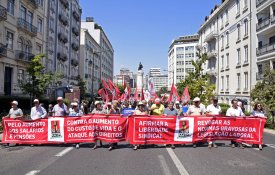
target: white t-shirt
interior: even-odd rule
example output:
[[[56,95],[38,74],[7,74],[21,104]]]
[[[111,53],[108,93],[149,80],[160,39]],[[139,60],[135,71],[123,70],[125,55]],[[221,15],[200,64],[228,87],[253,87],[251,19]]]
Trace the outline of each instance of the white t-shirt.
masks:
[[[231,107],[227,110],[226,115],[227,116],[244,116],[244,113],[243,113],[241,108],[240,107],[236,107],[238,108],[236,109],[232,107]]]
[[[206,112],[207,112],[212,115],[219,115],[222,111],[221,112],[221,108],[218,104],[216,107],[212,104],[211,104],[207,106]]]
[[[12,107],[9,112],[10,118],[15,118],[19,116],[23,116],[23,113],[21,109],[19,108],[15,109],[15,111]]]
[[[54,115],[55,116],[66,116],[69,112],[67,106],[64,104],[61,105],[61,106],[58,104],[56,104],[53,109]]]
[[[34,120],[41,118],[42,118],[46,117],[47,113],[45,109],[43,107],[39,106],[38,107],[34,106],[33,108],[32,106],[31,113],[31,119]]]

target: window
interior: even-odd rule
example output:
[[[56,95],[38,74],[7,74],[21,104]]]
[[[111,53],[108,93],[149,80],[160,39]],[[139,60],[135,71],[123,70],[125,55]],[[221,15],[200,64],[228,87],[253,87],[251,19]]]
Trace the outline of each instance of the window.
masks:
[[[221,16],[221,27],[222,29],[224,25],[223,18],[223,13]]]
[[[238,0],[236,0],[236,16],[239,16],[240,14],[240,1]]]
[[[225,14],[226,20],[226,24],[230,23],[229,22],[229,18],[228,11],[226,8]]]
[[[245,18],[244,23],[245,32],[244,36],[248,36],[248,20],[246,19]]]
[[[25,20],[26,20],[27,9],[23,6],[21,4],[20,11],[20,17]]]
[[[19,45],[17,46],[20,51],[24,51],[24,41],[22,37],[21,36],[18,40],[18,43],[17,44]]]
[[[259,64],[258,67],[258,73],[261,74],[263,73],[262,64]]]
[[[13,49],[13,44],[14,34],[8,31],[7,32],[7,41],[8,47],[6,48]]]
[[[42,8],[44,4],[44,0],[38,0],[38,3]]]
[[[26,21],[30,23],[31,25],[33,22],[33,13],[29,11],[27,13],[27,17]]]
[[[221,91],[225,90],[224,89],[224,76],[221,76],[221,81],[222,79],[221,84]]]
[[[42,32],[43,24],[42,26],[43,22],[41,18],[38,18],[37,23],[37,31],[42,33]]]
[[[8,0],[7,5],[7,12],[12,15],[14,15],[14,0]]]
[[[241,33],[240,24],[238,24],[237,27],[237,33],[238,31],[237,36],[237,43],[241,38]]]
[[[38,54],[42,54],[43,50],[42,52],[42,46],[41,45],[37,43],[36,46],[37,55]]]
[[[222,34],[221,39],[221,47],[223,50],[224,46],[224,36]]]
[[[245,87],[244,85],[244,90],[248,90],[248,72],[244,72],[245,80],[245,85],[244,83]]]
[[[240,48],[238,49],[237,50],[237,65],[240,65],[241,61],[241,52]]]
[[[228,48],[229,45],[229,32],[227,32],[226,35],[226,44]]]
[[[248,3],[247,0],[244,0],[244,9],[245,11],[248,7]]]
[[[22,69],[18,69],[18,81],[20,81],[24,80],[24,70]]]
[[[27,41],[26,44],[25,52],[26,51],[28,53],[32,53],[32,45],[31,41]]]
[[[244,63],[248,63],[248,46],[246,46],[248,45],[244,46]]]
[[[240,90],[241,88],[241,76],[239,72],[237,75],[237,90]]]
[[[226,91],[229,91],[229,75],[226,75]]]
[[[221,64],[221,69],[224,69],[224,56],[221,56],[221,63],[222,65]]]
[[[229,68],[229,53],[227,53],[226,56],[226,67]]]

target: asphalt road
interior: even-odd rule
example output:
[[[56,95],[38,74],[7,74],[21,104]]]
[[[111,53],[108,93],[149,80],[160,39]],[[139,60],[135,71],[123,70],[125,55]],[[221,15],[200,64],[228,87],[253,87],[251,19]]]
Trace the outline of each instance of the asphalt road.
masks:
[[[91,144],[87,144],[81,145],[80,149],[76,149],[71,145],[52,146],[50,145],[36,146],[32,147],[24,145],[6,148],[3,145],[0,149],[0,175],[32,175],[36,174],[43,175],[53,175],[57,174],[72,175],[80,174],[87,175],[150,175],[179,175],[188,174],[192,175],[217,174],[248,174],[275,175],[275,135],[265,133],[264,138],[264,143],[268,145],[261,151],[248,145],[245,149],[233,148],[229,147],[229,142],[218,141],[219,148],[208,149],[206,145],[193,148],[189,145],[178,145],[175,150],[161,146],[151,146],[135,151],[126,143],[121,143],[118,149],[108,151],[107,146],[92,151]]]

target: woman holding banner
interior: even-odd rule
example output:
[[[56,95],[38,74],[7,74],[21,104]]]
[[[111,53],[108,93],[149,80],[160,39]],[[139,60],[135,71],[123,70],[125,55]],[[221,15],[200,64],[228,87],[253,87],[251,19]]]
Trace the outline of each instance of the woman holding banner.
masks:
[[[259,103],[255,103],[253,110],[251,114],[252,116],[257,117],[263,118],[267,118],[266,115],[266,114],[261,104]],[[259,150],[262,150],[263,149],[262,144],[259,144]]]
[[[91,114],[106,114],[106,112],[102,107],[102,103],[100,101],[96,101],[95,103],[95,107],[92,112]],[[95,141],[95,144],[93,148],[92,147],[93,150],[97,148],[97,141]],[[102,141],[100,141],[100,146],[102,146]]]
[[[177,116],[178,115],[178,111],[174,108],[174,103],[173,102],[169,102],[168,106],[164,111],[164,115],[167,116]],[[171,148],[174,149],[175,149],[175,145],[173,144],[171,144]]]

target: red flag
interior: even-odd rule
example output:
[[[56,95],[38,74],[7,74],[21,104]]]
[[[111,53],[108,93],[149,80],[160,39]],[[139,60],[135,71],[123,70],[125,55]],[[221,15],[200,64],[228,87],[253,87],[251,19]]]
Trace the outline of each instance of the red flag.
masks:
[[[169,98],[168,98],[167,102],[174,102],[175,104],[175,102],[180,100],[180,99],[175,86],[174,85],[173,83],[172,85]]]
[[[166,93],[162,96],[161,101],[164,102],[166,97]]]
[[[112,95],[112,98],[113,100],[117,100],[119,97],[120,92],[118,88],[114,85],[112,81],[109,79],[108,81],[110,90]]]
[[[98,90],[98,93],[100,97],[104,100],[107,98],[108,98],[108,96],[105,90],[105,89],[102,88]]]
[[[188,101],[186,102],[190,101],[190,97],[189,93],[188,86],[186,86],[182,95],[181,100],[184,101]]]
[[[141,96],[141,101],[144,100],[145,100],[143,88],[142,87]]]
[[[109,90],[110,90],[110,88],[104,79],[102,79],[102,81],[104,89]]]
[[[136,101],[140,100],[138,98],[138,92],[136,87],[134,97],[135,102]]]

